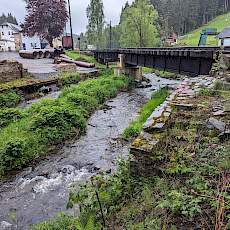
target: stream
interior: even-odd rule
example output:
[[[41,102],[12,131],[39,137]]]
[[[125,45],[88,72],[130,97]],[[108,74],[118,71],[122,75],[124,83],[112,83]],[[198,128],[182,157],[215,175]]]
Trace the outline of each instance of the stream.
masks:
[[[145,77],[150,79],[152,87],[148,88],[136,88],[129,92],[121,92],[117,97],[106,102],[104,108],[95,112],[91,117],[88,122],[86,133],[78,139],[65,143],[63,147],[54,155],[49,156],[37,165],[26,168],[8,181],[0,184],[0,222],[5,221],[10,223],[14,226],[13,229],[28,229],[29,225],[44,221],[55,216],[61,211],[67,212],[66,205],[68,200],[69,192],[75,187],[79,187],[79,184],[101,171],[111,174],[116,168],[116,160],[119,158],[127,158],[129,150],[129,143],[121,139],[121,135],[124,130],[129,124],[133,120],[138,116],[138,112],[143,105],[149,100],[154,90],[158,89],[166,85],[176,85],[178,81],[164,79],[152,74],[146,74]]]

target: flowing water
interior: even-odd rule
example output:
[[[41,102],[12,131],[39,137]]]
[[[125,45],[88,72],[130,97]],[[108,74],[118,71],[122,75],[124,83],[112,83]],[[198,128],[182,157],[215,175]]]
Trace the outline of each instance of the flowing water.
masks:
[[[177,81],[168,80],[157,77],[154,75],[149,74],[145,76],[151,80],[152,87],[148,88],[136,88],[129,92],[122,92],[115,98],[106,102],[104,108],[94,113],[89,120],[87,127],[86,134],[79,139],[74,140],[70,143],[66,143],[57,154],[48,157],[37,165],[29,167],[6,182],[0,184],[0,221],[6,221],[13,224],[15,229],[28,229],[29,225],[43,221],[56,216],[59,211],[66,211],[66,205],[69,193],[73,188],[73,184],[76,187],[100,171],[111,173],[116,169],[116,161],[119,157],[126,158],[128,155],[129,143],[124,141],[120,138],[122,133],[129,123],[137,117],[139,109],[149,100],[154,90],[158,89],[166,85],[175,85]]]

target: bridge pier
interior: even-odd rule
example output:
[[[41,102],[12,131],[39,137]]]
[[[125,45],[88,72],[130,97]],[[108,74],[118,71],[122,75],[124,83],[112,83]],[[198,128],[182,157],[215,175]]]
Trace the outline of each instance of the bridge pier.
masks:
[[[119,54],[118,57],[119,61],[117,63],[117,67],[115,67],[114,72],[115,75],[117,76],[126,75],[132,77],[134,77],[136,81],[141,81],[143,80],[142,71],[142,67],[134,66],[127,66],[125,63],[125,54]]]

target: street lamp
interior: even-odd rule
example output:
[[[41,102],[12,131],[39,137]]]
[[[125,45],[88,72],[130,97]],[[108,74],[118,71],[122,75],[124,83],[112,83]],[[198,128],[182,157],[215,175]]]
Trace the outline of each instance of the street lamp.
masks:
[[[72,44],[72,50],[74,50],[74,42],[73,37],[72,24],[71,11],[70,0],[68,0],[69,12],[69,17],[70,25],[70,29]]]

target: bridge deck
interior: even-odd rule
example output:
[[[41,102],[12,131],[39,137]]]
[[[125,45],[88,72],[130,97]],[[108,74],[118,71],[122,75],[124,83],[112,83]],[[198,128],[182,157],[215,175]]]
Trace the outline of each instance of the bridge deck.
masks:
[[[126,65],[147,67],[170,71],[191,76],[204,75],[209,74],[213,64],[221,51],[224,52],[230,52],[230,47],[225,47],[223,50],[219,47],[176,47],[172,48],[138,48],[116,49],[110,49],[98,50],[94,51],[95,58],[101,63],[105,63],[109,61],[114,61],[118,60],[118,54],[125,54],[125,61]]]

